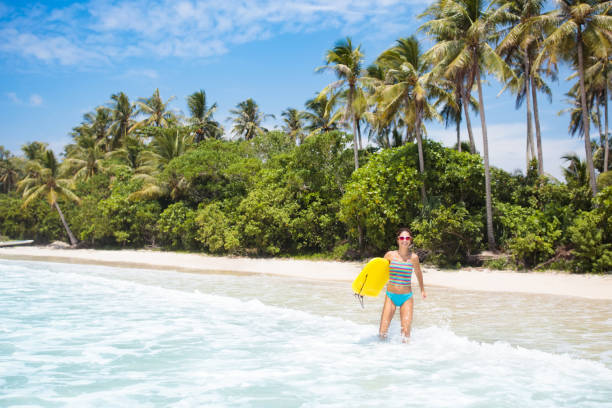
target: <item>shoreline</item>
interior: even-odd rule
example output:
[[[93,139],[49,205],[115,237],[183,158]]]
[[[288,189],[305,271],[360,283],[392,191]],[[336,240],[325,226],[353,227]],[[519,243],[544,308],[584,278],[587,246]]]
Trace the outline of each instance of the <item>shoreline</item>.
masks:
[[[123,249],[119,250],[73,249],[60,249],[38,246],[0,248],[0,259],[9,260],[22,260],[99,265],[132,268],[172,270],[194,273],[237,273],[274,275],[308,280],[352,282],[363,266],[363,262],[328,261],[267,258],[224,257],[201,254],[160,251]],[[581,275],[551,272],[520,272],[479,269],[443,270],[423,266],[423,271],[425,287],[436,286],[464,290],[552,295],[605,300],[612,300],[612,275]],[[418,284],[415,278],[413,290],[418,291]]]

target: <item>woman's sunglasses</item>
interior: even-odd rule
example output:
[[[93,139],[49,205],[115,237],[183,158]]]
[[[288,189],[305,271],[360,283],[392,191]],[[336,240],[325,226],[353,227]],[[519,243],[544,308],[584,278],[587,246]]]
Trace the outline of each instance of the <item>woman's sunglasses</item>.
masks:
[[[398,240],[402,241],[406,240],[410,240],[413,238],[409,236],[400,236],[399,235]]]

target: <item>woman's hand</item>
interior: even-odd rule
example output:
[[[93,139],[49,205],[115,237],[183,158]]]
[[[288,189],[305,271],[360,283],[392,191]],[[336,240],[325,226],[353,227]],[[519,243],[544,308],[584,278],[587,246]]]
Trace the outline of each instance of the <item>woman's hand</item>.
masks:
[[[421,289],[421,294],[423,299],[426,299],[427,295],[425,289]]]

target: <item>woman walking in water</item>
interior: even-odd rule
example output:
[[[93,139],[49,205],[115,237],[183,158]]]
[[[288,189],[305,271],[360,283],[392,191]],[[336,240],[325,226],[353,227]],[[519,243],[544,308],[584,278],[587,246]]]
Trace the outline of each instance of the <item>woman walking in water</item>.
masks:
[[[397,234],[397,238],[398,250],[386,252],[384,258],[390,261],[390,275],[384,304],[381,318],[379,334],[381,338],[386,338],[389,326],[397,307],[400,307],[401,330],[402,336],[407,340],[410,336],[414,301],[411,286],[411,279],[413,270],[417,277],[423,299],[427,298],[424,286],[422,272],[420,266],[418,255],[412,252],[411,248],[412,244],[412,234],[408,228],[400,228]]]

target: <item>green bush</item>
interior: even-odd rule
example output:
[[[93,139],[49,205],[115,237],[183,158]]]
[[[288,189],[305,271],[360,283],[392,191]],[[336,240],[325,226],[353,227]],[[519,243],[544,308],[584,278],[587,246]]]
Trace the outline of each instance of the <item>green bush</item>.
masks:
[[[236,217],[226,214],[220,202],[214,202],[199,209],[198,210],[195,220],[197,227],[195,239],[200,242],[208,252],[215,253],[239,253],[241,248],[239,231],[232,220]]]
[[[415,235],[414,245],[429,252],[427,261],[446,266],[454,265],[465,261],[467,256],[480,247],[482,239],[483,224],[480,216],[471,216],[463,204],[459,204],[448,207],[439,207],[435,209],[425,218],[418,218],[412,225],[412,230]]]
[[[111,187],[111,193],[109,197],[100,201],[96,205],[98,213],[92,215],[89,226],[81,232],[82,239],[95,243],[101,243],[113,245],[117,244],[121,246],[139,247],[149,244],[155,244],[156,234],[156,224],[161,212],[161,207],[157,201],[133,200],[128,197],[142,187],[142,181],[133,179],[128,180],[118,179]],[[93,205],[85,207],[95,212]]]
[[[161,213],[157,223],[157,228],[160,245],[161,244],[172,249],[183,249],[192,250],[197,249],[198,243],[196,240],[196,234],[197,228],[195,219],[196,217],[196,211],[188,207],[182,202],[178,202],[170,205]]]
[[[495,222],[501,232],[500,245],[511,254],[516,263],[524,267],[531,267],[550,258],[554,253],[562,234],[560,223],[556,218],[548,219],[542,211],[532,208],[503,203],[496,203],[494,216]]]
[[[612,170],[610,170],[600,174],[597,178],[597,187],[599,190],[603,190],[607,187],[612,186]]]
[[[410,156],[411,150],[409,146],[405,146],[398,148],[384,150],[372,156],[368,163],[354,172],[350,181],[346,186],[346,191],[341,200],[340,219],[347,227],[349,236],[356,240],[361,233],[365,240],[363,244],[372,252],[383,252],[393,245],[395,230],[400,226],[407,223],[414,218],[420,205],[420,187],[422,183],[415,166],[408,163],[414,163]]]
[[[17,193],[13,192],[8,194],[0,194],[0,234],[10,237],[12,239],[33,239],[36,243],[43,244],[56,240],[68,240],[66,233],[58,213],[45,200],[37,200],[33,202],[26,208],[22,208],[22,199]],[[60,207],[64,208],[64,202],[59,202]],[[72,225],[70,218],[66,221]]]
[[[425,176],[419,174],[417,149],[415,145],[409,144],[396,148],[383,150],[372,156],[368,163],[353,174],[342,199],[339,217],[346,225],[349,237],[356,239],[361,233],[365,240],[364,245],[367,253],[380,253],[395,244],[395,232],[398,227],[411,224],[424,211],[420,193],[421,186],[425,180],[427,199],[427,207],[462,205],[470,214],[479,214],[484,204],[484,174],[481,160],[478,156],[467,153],[460,153],[431,141],[424,141]]]
[[[606,188],[599,193],[595,199],[596,206],[592,211],[586,212],[582,212],[568,229],[570,243],[574,257],[572,264],[572,268],[577,272],[588,272],[603,273],[612,271],[612,186]]]

